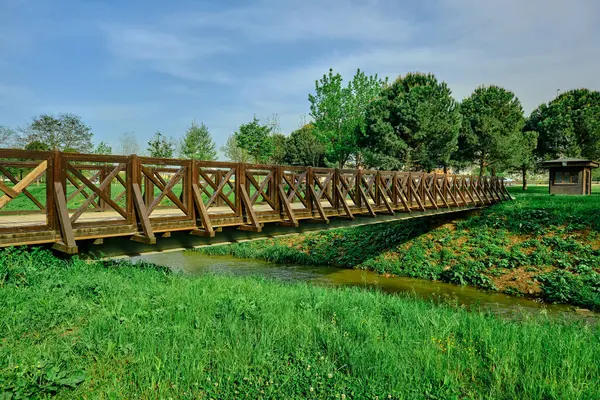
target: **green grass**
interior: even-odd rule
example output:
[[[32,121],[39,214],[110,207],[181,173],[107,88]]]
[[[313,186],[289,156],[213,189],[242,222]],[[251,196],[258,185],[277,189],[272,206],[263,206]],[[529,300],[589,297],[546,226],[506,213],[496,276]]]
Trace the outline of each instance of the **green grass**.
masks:
[[[536,296],[551,302],[568,303],[600,311],[600,193],[589,196],[549,196],[545,187],[531,187],[527,193],[511,187],[515,201],[497,204],[465,219],[453,222],[442,219],[420,219],[311,233],[291,238],[279,238],[221,246],[209,247],[199,250],[209,254],[229,254],[244,258],[257,258],[280,263],[295,263],[369,269],[380,272],[441,281],[519,295]]]
[[[597,379],[600,374],[600,327],[577,322],[568,322],[542,316],[508,320],[447,304],[438,305],[422,300],[354,289],[332,289],[249,278],[218,276],[184,277],[154,266],[59,260],[46,251],[23,252],[11,249],[0,251],[0,398],[140,398],[145,399],[194,398],[335,398],[476,399],[588,399],[600,397]]]

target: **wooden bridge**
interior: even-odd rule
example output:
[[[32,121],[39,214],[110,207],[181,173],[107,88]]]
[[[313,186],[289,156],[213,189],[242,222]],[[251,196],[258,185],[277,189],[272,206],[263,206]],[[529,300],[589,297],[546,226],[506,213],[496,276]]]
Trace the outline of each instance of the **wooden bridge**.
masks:
[[[268,165],[153,158],[136,156],[102,155],[0,149],[0,247],[49,243],[57,250],[71,254],[77,253],[77,241],[123,236],[139,242],[153,244],[158,234],[167,237],[174,231],[187,231],[191,234],[212,237],[224,227],[237,225],[238,229],[259,232],[267,222],[298,227],[300,219],[328,223],[331,217],[354,219],[357,215],[374,216],[379,213],[408,213],[430,209],[454,211],[458,208],[484,206],[510,198],[501,178],[460,175]]]

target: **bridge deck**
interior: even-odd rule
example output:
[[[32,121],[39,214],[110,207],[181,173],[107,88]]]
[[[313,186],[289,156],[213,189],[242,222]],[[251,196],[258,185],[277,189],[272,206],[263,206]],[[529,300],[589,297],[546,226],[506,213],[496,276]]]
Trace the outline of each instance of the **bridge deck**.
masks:
[[[266,223],[277,223],[298,228],[299,221],[308,219],[327,224],[332,216],[354,219],[356,215],[394,214],[435,209],[437,215],[445,209],[451,212],[459,208],[484,206],[510,198],[501,180],[494,177],[479,177],[445,174],[296,167],[146,158],[135,156],[107,156],[0,149],[0,246],[53,243],[56,249],[69,253],[77,252],[77,241],[127,235],[136,241],[152,244],[156,242],[155,234],[184,231],[197,235],[213,237],[221,227],[236,226],[241,230],[259,232]]]

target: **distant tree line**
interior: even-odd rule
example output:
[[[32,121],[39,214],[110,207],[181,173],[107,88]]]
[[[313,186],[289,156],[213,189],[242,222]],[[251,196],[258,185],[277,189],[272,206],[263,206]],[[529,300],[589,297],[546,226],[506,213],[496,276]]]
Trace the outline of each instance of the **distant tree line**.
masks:
[[[493,85],[477,87],[462,103],[455,100],[446,82],[440,81],[432,74],[413,72],[400,76],[393,82],[366,74],[359,69],[346,85],[340,75],[331,69],[315,82],[314,92],[308,95],[310,118],[288,135],[282,134],[277,116],[261,120],[256,117],[240,126],[220,149],[226,159],[237,162],[335,167],[360,167],[374,169],[423,170],[427,171],[471,168],[481,175],[492,174],[522,173],[524,189],[527,184],[527,173],[537,169],[542,161],[562,157],[580,157],[600,160],[600,92],[582,88],[564,92],[549,102],[540,105],[527,118],[517,96],[507,89]],[[32,150],[58,149],[69,152],[94,152],[98,154],[113,154],[113,149],[105,141],[93,146],[91,129],[74,114],[44,115],[35,118],[24,128],[15,130],[0,125],[0,147],[17,146]],[[194,121],[179,141],[158,132],[147,142],[146,153],[154,157],[214,160],[218,157],[216,145],[206,125]],[[139,153],[141,149],[134,133],[124,133],[120,138],[119,154]]]

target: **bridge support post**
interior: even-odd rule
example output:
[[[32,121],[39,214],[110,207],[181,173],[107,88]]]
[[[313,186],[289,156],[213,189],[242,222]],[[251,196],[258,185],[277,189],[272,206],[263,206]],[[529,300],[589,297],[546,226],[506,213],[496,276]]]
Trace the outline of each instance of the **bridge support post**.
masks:
[[[60,235],[61,240],[54,243],[53,249],[69,254],[76,254],[78,251],[67,207],[65,187],[66,177],[66,166],[63,165],[63,157],[61,151],[55,150],[52,156],[52,178],[54,210],[50,211],[55,214],[54,225],[56,233]]]

